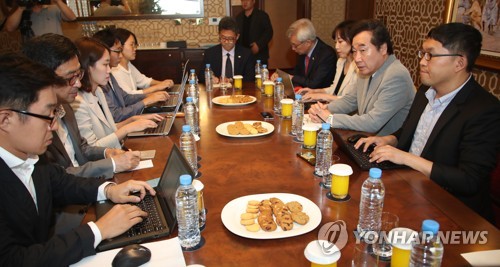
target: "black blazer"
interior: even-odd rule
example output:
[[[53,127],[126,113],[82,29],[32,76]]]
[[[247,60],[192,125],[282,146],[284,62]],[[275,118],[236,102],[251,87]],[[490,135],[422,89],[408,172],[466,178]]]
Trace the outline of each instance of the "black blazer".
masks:
[[[37,164],[32,175],[36,193],[38,211],[26,187],[0,157],[0,160],[0,219],[0,266],[65,266],[77,262],[87,256],[95,254],[94,245],[94,236],[89,226],[85,224],[63,235],[48,236],[51,225],[54,205],[71,204],[79,204],[95,202],[97,198],[98,187],[105,181],[100,179],[86,179],[67,174],[61,167],[54,165],[45,165]]]
[[[420,156],[433,162],[430,178],[446,190],[454,195],[478,213],[487,218],[492,218],[489,196],[490,175],[496,164],[500,143],[500,105],[498,100],[484,89],[471,77],[461,90],[448,105],[436,123]],[[429,87],[422,86],[418,90],[408,116],[401,129],[395,134],[398,139],[398,148],[409,151],[418,122],[428,102],[425,93]]]
[[[336,66],[337,56],[333,48],[328,45],[318,38],[317,37],[318,42],[311,55],[309,62],[309,70],[307,74],[305,74],[305,59],[306,55],[298,55],[296,65],[294,69],[294,75],[292,80],[295,86],[308,87],[313,89],[329,87],[333,81],[336,71]]]
[[[249,42],[251,43],[255,42],[259,48],[259,53],[255,54],[254,56],[256,60],[258,59],[262,60],[266,65],[269,57],[269,49],[268,45],[271,40],[273,36],[273,30],[270,19],[267,13],[261,10],[254,8],[252,12],[250,23],[249,32]],[[237,43],[246,46],[242,42],[243,39],[241,35],[242,35],[244,30],[243,26],[245,13],[243,10],[236,18],[237,25],[240,31],[240,37]]]
[[[234,58],[235,58],[233,75],[242,75],[244,81],[254,81],[255,77],[255,60],[250,50],[249,49],[239,45],[236,45]],[[220,44],[210,48],[205,51],[204,64],[210,64],[213,72],[215,76],[220,77],[222,68],[222,47]],[[204,82],[204,75],[199,75],[199,79]]]

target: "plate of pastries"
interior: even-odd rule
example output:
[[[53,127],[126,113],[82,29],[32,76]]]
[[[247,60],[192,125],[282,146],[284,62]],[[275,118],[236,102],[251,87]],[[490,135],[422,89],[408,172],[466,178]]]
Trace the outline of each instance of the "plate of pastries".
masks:
[[[212,99],[212,102],[218,105],[227,106],[239,106],[248,105],[253,103],[256,102],[256,98],[252,96],[244,95],[231,95],[229,96],[219,96]]]
[[[267,122],[261,121],[231,121],[233,122],[228,122],[220,124],[216,127],[216,132],[223,136],[239,138],[245,138],[262,136],[271,134],[274,130],[274,125]]]
[[[320,224],[322,217],[319,207],[314,203],[308,199],[296,194],[280,193],[269,193],[244,196],[235,199],[226,204],[221,213],[221,218],[224,225],[228,230],[235,234],[246,238],[257,239],[274,239],[291,237],[301,235],[309,232],[313,230]]]

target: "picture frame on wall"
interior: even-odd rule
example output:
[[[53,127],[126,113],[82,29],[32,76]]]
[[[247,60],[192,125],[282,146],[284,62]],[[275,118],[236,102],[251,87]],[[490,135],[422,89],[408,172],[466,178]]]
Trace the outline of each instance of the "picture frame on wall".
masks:
[[[500,17],[499,13],[500,7],[500,2],[497,0],[447,0],[445,11],[445,16],[444,20],[446,23],[453,22],[459,22],[474,26],[476,28],[480,31],[483,37],[481,54],[476,62],[476,66],[498,71],[500,70]]]

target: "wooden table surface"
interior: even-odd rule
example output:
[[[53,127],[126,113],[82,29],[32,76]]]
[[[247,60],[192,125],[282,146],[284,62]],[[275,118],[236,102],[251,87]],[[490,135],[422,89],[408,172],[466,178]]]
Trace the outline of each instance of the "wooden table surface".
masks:
[[[224,107],[212,103],[211,99],[222,94],[217,89],[209,93],[202,89],[200,95],[200,117],[201,139],[198,143],[198,153],[202,158],[200,162],[202,175],[200,179],[205,184],[204,193],[205,205],[208,210],[206,228],[201,233],[206,242],[202,248],[194,252],[184,252],[186,264],[201,264],[207,266],[308,266],[308,262],[304,256],[304,249],[309,242],[317,238],[320,227],[326,223],[341,220],[346,222],[349,235],[347,246],[343,248],[339,266],[350,266],[356,239],[353,232],[357,225],[361,185],[368,175],[367,171],[363,171],[334,145],[334,154],[340,156],[340,162],[351,165],[355,172],[350,176],[349,193],[352,198],[346,202],[334,202],[326,198],[327,190],[319,188],[319,179],[313,176],[314,167],[295,156],[301,149],[301,145],[294,142],[289,134],[291,127],[291,120],[284,120],[276,116],[272,122],[275,128],[274,132],[268,136],[249,138],[230,138],[216,134],[215,127],[223,122],[242,120],[262,120],[260,111],[268,111],[272,113],[273,98],[261,97],[259,90],[253,90],[253,84],[245,84],[248,89],[236,93],[257,96],[257,103],[236,107]],[[468,266],[467,262],[459,255],[462,253],[500,248],[500,234],[498,230],[444,190],[418,172],[408,169],[383,171],[382,177],[386,190],[384,210],[398,215],[400,219],[400,226],[419,230],[423,219],[434,219],[440,223],[442,231],[487,231],[487,244],[457,244],[444,246],[444,258],[442,266]],[[263,193],[290,193],[300,195],[313,201],[321,209],[322,217],[320,225],[311,232],[295,237],[265,240],[250,239],[237,236],[226,229],[221,220],[221,211],[227,203],[238,197]],[[153,168],[118,175],[114,178],[119,182],[131,179],[140,179],[145,180],[160,176],[167,158],[169,150],[173,143],[177,144],[184,118],[177,118],[169,137],[129,138],[126,142],[127,147],[137,150],[157,149]],[[175,231],[170,237],[177,236]]]

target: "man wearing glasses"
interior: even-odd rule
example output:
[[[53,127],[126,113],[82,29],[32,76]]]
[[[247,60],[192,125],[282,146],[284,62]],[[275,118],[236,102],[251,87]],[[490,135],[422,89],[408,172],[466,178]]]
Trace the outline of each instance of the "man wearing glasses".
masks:
[[[254,81],[255,77],[255,68],[254,70],[255,60],[251,52],[249,49],[237,44],[236,43],[239,37],[239,31],[235,20],[230,17],[223,17],[219,23],[218,29],[219,33],[220,44],[212,47],[206,50],[204,58],[204,64],[210,64],[215,77],[214,82],[216,83],[220,80],[217,78],[223,76],[230,81],[234,75],[242,75],[244,81]],[[204,81],[204,75],[199,75],[199,80]]]
[[[0,174],[0,209],[2,213],[0,217],[0,266],[67,266],[76,262],[89,255],[94,255],[96,246],[104,239],[112,238],[122,233],[143,220],[147,213],[134,205],[117,205],[99,220],[78,226],[67,233],[51,236],[50,229],[52,223],[53,205],[87,203],[108,199],[116,203],[139,202],[147,192],[155,195],[155,191],[145,182],[132,180],[118,185],[99,179],[84,179],[68,174],[60,166],[49,164],[37,164],[39,154],[43,154],[48,146],[53,142],[52,132],[57,130],[58,126],[55,111],[58,102],[55,91],[58,86],[64,86],[64,82],[55,75],[53,71],[20,55],[0,55]],[[141,197],[130,195],[131,191],[140,192]]]
[[[307,19],[300,19],[291,24],[287,31],[287,36],[290,42],[292,50],[298,54],[293,76],[291,75],[294,86],[307,87],[313,89],[329,87],[333,81],[336,71],[337,56],[333,48],[328,45],[316,36],[316,31],[311,21]],[[276,72],[272,77],[273,81],[277,76]]]
[[[372,161],[381,162],[386,160],[399,164],[404,164],[422,173],[458,198],[472,209],[487,219],[493,219],[489,194],[490,181],[489,177],[497,162],[498,150],[500,143],[500,105],[498,99],[489,93],[477,83],[472,75],[472,69],[481,49],[482,34],[472,26],[459,23],[442,24],[431,30],[422,44],[422,50],[418,52],[420,63],[420,77],[423,84],[418,90],[408,116],[401,129],[391,135],[380,137],[371,137],[359,140],[356,145],[365,149],[374,143],[376,147],[370,156]]]

